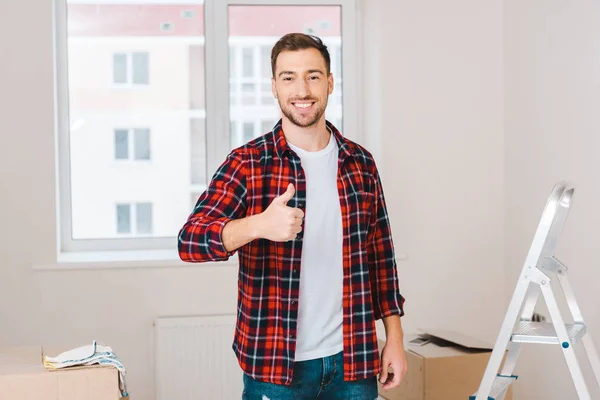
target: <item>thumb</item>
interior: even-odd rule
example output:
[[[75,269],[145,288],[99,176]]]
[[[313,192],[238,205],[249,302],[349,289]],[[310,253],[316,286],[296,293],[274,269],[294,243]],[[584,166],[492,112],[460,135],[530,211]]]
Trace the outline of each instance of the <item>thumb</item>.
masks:
[[[388,376],[388,367],[387,363],[382,363],[382,367],[380,375],[380,383],[384,384],[387,380]]]
[[[279,197],[279,198],[282,202],[284,205],[289,201],[291,200],[295,193],[295,189],[293,184],[291,183],[290,183],[285,193],[280,196]]]

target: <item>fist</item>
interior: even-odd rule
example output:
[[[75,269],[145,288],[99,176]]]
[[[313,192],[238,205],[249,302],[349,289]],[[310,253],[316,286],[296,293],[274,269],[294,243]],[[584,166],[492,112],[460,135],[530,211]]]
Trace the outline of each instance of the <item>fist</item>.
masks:
[[[303,211],[297,208],[288,207],[287,203],[291,200],[295,193],[294,185],[290,183],[285,193],[275,198],[266,210],[260,214],[259,228],[261,237],[276,242],[283,242],[295,239],[302,230],[302,223],[304,216]]]

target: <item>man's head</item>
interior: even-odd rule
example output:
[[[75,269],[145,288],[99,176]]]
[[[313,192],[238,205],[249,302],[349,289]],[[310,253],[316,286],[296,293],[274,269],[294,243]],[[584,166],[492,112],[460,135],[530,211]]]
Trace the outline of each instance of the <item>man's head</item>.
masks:
[[[273,76],[272,83],[272,91],[278,102],[285,117],[294,124],[301,127],[311,127],[315,125],[323,118],[329,97],[333,89],[333,78],[330,72],[330,56],[327,48],[319,38],[299,33],[292,33],[284,36],[273,47],[271,55],[271,63]]]

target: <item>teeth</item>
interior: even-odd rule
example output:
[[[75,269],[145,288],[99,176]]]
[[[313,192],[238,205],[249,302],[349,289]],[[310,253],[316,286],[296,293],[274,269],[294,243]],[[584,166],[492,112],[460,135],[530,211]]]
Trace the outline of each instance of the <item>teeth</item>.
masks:
[[[311,106],[313,104],[309,103],[296,103],[295,105],[300,108],[307,108]]]

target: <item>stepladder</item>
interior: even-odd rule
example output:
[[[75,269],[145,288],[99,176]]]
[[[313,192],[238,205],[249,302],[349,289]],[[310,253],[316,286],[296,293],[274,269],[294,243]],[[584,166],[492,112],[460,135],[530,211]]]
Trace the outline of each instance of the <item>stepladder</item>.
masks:
[[[575,352],[575,347],[578,343],[582,344],[595,377],[594,384],[600,386],[600,360],[567,276],[567,267],[556,256],[555,252],[559,237],[566,222],[576,189],[566,182],[559,182],[553,188],[548,198],[524,264],[519,277],[489,360],[478,389],[476,393],[470,396],[470,400],[504,400],[509,387],[519,378],[514,374],[522,344],[558,345],[562,351],[575,389],[579,399],[591,399],[589,390],[582,373],[582,369]],[[534,319],[534,312],[541,293],[548,309],[548,319],[542,323]],[[571,315],[563,317],[559,303],[561,297]]]

